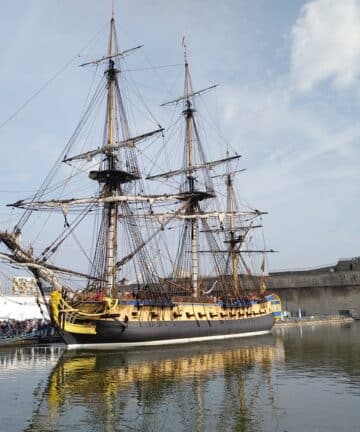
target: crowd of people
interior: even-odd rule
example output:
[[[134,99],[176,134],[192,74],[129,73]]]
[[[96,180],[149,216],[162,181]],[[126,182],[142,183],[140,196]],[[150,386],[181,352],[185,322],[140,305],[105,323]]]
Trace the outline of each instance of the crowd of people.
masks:
[[[54,336],[54,329],[49,320],[39,319],[29,319],[22,321],[9,319],[7,320],[0,321],[0,338],[5,338],[21,336],[32,336],[36,337],[43,336]]]

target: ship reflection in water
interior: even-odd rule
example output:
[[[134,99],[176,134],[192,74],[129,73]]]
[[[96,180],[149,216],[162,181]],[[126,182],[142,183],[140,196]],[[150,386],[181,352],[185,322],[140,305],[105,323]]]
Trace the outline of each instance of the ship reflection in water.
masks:
[[[205,344],[123,352],[68,352],[59,346],[31,348],[0,349],[0,432],[56,432],[104,432],[137,431],[152,432],[229,431],[252,432],[282,431],[359,432],[360,374],[360,321],[345,325],[328,325],[287,328],[275,335]]]
[[[93,430],[117,431],[122,430],[167,431],[186,430],[191,431],[224,430],[258,430],[263,420],[260,407],[275,408],[271,369],[275,363],[282,363],[284,358],[282,341],[270,335],[253,340],[195,346],[147,351],[94,353],[64,353],[52,371],[43,393],[39,395],[38,406],[28,424],[27,431],[50,431],[68,430],[67,427],[75,428],[79,431],[88,430],[89,425],[93,425]]]

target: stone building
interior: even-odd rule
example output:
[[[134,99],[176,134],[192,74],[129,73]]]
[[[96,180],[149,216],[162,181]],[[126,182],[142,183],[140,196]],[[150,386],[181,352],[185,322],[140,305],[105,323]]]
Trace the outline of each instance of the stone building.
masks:
[[[35,277],[17,276],[13,278],[12,283],[12,287],[13,295],[33,296],[37,296],[39,293]]]

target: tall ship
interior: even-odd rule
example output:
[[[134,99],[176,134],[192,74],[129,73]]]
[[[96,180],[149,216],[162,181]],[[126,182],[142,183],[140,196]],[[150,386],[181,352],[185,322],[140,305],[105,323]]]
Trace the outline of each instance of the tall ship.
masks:
[[[134,116],[127,84],[131,84],[127,57],[139,50],[141,46],[121,51],[117,43],[114,12],[111,19],[107,53],[99,59],[81,65],[103,70],[100,83],[94,91],[75,131],[37,192],[31,197],[8,205],[21,211],[21,216],[14,228],[0,231],[1,246],[0,259],[18,268],[25,269],[34,276],[41,292],[51,289],[49,312],[52,322],[69,348],[103,349],[194,342],[265,334],[270,332],[274,321],[270,296],[265,292],[264,277],[267,250],[262,235],[262,211],[241,204],[237,195],[237,175],[243,170],[239,165],[240,155],[223,144],[217,158],[209,161],[207,154],[206,134],[200,128],[198,100],[214,89],[215,85],[199,90],[192,87],[187,49],[184,42],[184,87],[182,95],[164,103],[164,109],[174,109],[173,122],[166,130],[156,121],[154,130],[139,130],[133,134]],[[254,287],[251,292],[245,291],[242,281],[245,276],[252,279]],[[143,103],[143,111],[153,120],[147,104]],[[96,133],[100,119],[104,124]],[[144,100],[138,95],[136,104]]]

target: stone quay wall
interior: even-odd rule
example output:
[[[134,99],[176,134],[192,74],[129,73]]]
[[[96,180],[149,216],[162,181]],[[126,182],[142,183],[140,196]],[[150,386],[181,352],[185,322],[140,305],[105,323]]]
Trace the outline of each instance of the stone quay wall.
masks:
[[[354,258],[349,260],[340,260],[337,265],[306,271],[291,271],[271,273],[266,278],[266,285],[269,291],[275,292],[281,298],[283,310],[296,314],[300,308],[304,315],[321,315],[336,314],[343,310],[348,310],[355,318],[360,318],[360,262],[359,258]]]

